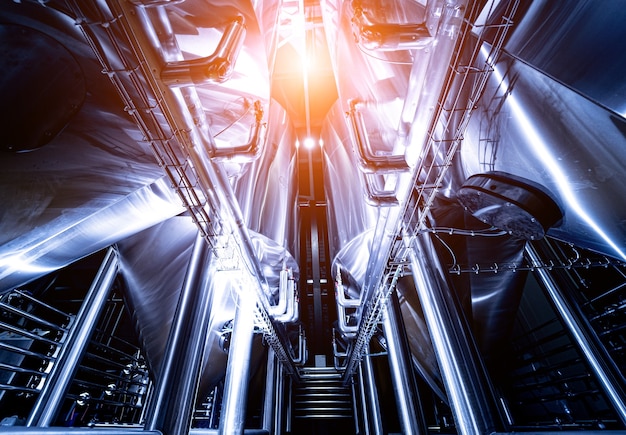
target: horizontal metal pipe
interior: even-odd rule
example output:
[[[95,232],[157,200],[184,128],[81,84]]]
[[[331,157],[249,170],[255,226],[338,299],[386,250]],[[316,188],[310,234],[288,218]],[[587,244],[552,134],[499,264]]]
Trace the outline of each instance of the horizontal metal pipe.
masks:
[[[23,291],[19,290],[15,290],[15,293],[20,295],[20,296],[25,298],[36,304],[41,306],[51,311],[63,316],[69,320],[69,318],[68,314],[50,305],[31,296],[27,293]]]
[[[29,320],[39,323],[45,326],[58,331],[65,331],[68,329],[46,320],[8,304],[0,302],[0,308],[18,315]]]
[[[4,363],[5,362],[0,362],[0,370],[5,371],[20,373],[26,373],[40,376],[44,376],[46,374],[38,370],[24,368],[16,365]]]
[[[194,428],[189,431],[189,435],[218,435],[220,430],[216,429],[202,429]],[[247,435],[270,435],[269,431],[262,429],[244,429],[242,434]]]
[[[0,321],[0,329],[3,329],[15,334],[32,339],[36,341],[39,341],[56,346],[58,346],[61,344],[59,342],[43,337],[31,332],[24,330],[13,325],[8,324]]]
[[[22,387],[13,385],[4,384],[0,384],[0,390],[5,391],[16,391],[28,393],[33,394],[37,394],[41,391],[35,388]]]
[[[43,360],[55,360],[56,358],[50,355],[47,355],[21,348],[4,342],[0,342],[0,349],[10,352],[17,353],[22,355],[29,356],[42,359]]]

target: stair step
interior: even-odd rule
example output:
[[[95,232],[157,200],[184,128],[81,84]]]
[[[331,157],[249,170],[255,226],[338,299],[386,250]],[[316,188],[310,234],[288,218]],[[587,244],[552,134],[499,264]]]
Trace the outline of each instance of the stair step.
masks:
[[[351,386],[343,384],[342,375],[333,368],[308,368],[300,372],[302,382],[294,387],[292,392],[293,408],[293,418],[310,420],[317,419],[323,420],[340,419],[353,419],[352,395]]]
[[[349,401],[353,398],[348,394],[343,394],[339,395],[335,394],[301,394],[293,396],[296,402],[300,402],[308,400],[322,401],[329,400],[341,401],[342,400]]]
[[[352,403],[348,400],[339,401],[327,400],[306,400],[308,401],[296,402],[295,409],[300,409],[305,408],[310,405],[315,405],[318,407],[326,407],[326,409],[337,408],[348,409],[352,409]]]
[[[294,419],[352,419],[352,415],[336,414],[312,414],[308,415],[294,415]]]

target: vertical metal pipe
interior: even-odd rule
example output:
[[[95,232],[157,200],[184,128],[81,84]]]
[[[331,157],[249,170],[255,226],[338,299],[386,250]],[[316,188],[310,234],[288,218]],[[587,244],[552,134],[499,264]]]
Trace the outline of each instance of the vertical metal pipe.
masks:
[[[81,307],[73,323],[57,360],[53,367],[41,392],[32,410],[26,425],[31,426],[47,427],[53,424],[57,412],[62,402],[83,354],[88,344],[91,334],[106,303],[118,271],[118,259],[114,248],[109,248],[101,265],[89,289]]]
[[[459,308],[456,300],[446,282],[446,273],[437,256],[429,234],[421,234],[413,238],[409,252],[411,267],[415,284],[441,372],[448,397],[455,419],[459,434],[473,435],[493,433],[496,429],[495,418],[499,418],[489,380],[483,366],[463,314]]]
[[[157,381],[153,398],[147,413],[146,430],[160,430],[168,434],[186,434],[189,430],[201,371],[211,306],[211,295],[207,284],[211,268],[207,267],[212,253],[208,244],[199,233],[194,245],[174,319],[171,328],[161,369],[161,377]]]
[[[275,407],[276,391],[276,376],[277,366],[273,349],[270,346],[268,350],[267,361],[263,411],[262,428],[272,433],[273,429],[274,415],[276,411]]]
[[[293,389],[294,389],[293,380],[291,377],[287,378],[288,397],[286,403],[287,410],[286,408],[285,428],[285,432],[290,433],[292,429],[292,412],[294,396]]]
[[[350,386],[351,394],[352,405],[353,415],[353,420],[356,434],[362,434],[361,427],[360,428],[359,410],[357,398],[357,384],[353,376],[351,380]],[[359,366],[359,374],[363,374],[361,372]]]
[[[361,365],[363,370],[364,380],[363,390],[367,401],[367,407],[364,409],[368,416],[370,423],[371,432],[375,435],[383,435],[383,429],[380,408],[372,361],[369,345],[368,346]]]
[[[282,433],[283,410],[284,406],[284,381],[282,365],[279,362],[276,372],[276,403],[276,411],[274,415],[274,431],[270,432],[276,435],[281,435]]]
[[[606,353],[602,346],[592,339],[593,334],[589,327],[585,327],[585,322],[576,313],[553,279],[548,270],[541,268],[537,268],[536,273],[566,326],[576,343],[579,347],[615,409],[622,423],[626,425],[626,410],[625,395],[606,361],[601,357]],[[542,260],[533,246],[526,243],[526,253],[532,264],[542,264]]]
[[[224,396],[220,421],[219,434],[228,435],[243,434],[244,431],[251,351],[254,332],[254,312],[256,305],[256,299],[253,294],[245,294],[245,289],[239,289],[243,291],[238,295],[236,312],[234,321],[231,344],[229,349],[228,360],[224,389]]]
[[[366,393],[364,389],[364,383],[363,362],[361,362],[357,370],[359,393],[358,395],[360,400],[360,414],[362,417],[361,422],[362,430],[357,432],[358,434],[363,435],[370,435],[369,424],[369,416],[367,412],[367,404]],[[355,403],[356,406],[356,400]]]
[[[399,308],[397,294],[393,291],[382,313],[383,329],[386,340],[388,356],[391,374],[401,427],[403,433],[418,434],[426,434],[427,430],[420,404],[407,342]]]

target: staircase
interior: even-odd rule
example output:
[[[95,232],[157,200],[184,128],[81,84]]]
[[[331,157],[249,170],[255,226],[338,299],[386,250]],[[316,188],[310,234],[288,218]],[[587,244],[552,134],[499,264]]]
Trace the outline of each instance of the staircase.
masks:
[[[353,409],[353,391],[351,385],[343,386],[342,375],[333,368],[308,368],[302,371],[302,383],[293,386],[292,393],[292,420],[293,428],[291,432],[295,434],[326,434],[339,433],[344,434],[355,433],[355,429]]]

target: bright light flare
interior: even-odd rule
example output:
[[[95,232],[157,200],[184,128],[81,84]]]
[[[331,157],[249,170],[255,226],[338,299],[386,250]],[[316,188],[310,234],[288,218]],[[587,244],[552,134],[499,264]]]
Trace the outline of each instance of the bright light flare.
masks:
[[[316,142],[313,138],[309,137],[306,137],[303,141],[303,146],[307,149],[313,149],[315,146]]]

